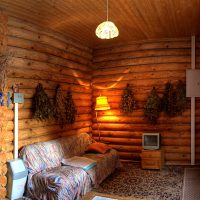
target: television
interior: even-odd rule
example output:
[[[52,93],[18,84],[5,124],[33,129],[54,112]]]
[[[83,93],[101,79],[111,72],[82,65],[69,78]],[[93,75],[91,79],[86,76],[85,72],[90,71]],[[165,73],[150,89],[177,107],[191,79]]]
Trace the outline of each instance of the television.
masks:
[[[160,148],[160,134],[158,133],[143,133],[142,137],[142,141],[143,149],[150,150],[155,150]]]

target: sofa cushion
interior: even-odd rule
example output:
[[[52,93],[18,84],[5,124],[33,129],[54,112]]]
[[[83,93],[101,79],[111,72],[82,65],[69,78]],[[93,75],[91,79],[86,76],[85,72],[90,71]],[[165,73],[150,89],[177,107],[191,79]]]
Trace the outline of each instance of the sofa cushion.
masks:
[[[80,168],[77,168],[69,166],[56,167],[58,168],[48,169],[40,172],[33,175],[32,178],[31,184],[29,184],[28,191],[32,198],[36,199],[49,200],[62,200],[71,200],[78,199],[84,195],[91,190],[91,180],[89,176],[85,171]]]
[[[57,139],[58,140],[54,140],[46,142],[42,142],[26,146],[20,151],[20,156],[24,161],[30,173],[35,173],[44,170],[48,168],[52,168],[56,167],[61,166],[61,161],[63,157],[63,151],[59,140]]]
[[[67,158],[75,156],[80,156],[84,154],[86,150],[88,145],[92,143],[93,140],[92,139],[89,134],[85,133],[81,133],[79,134],[61,138],[62,147],[64,152],[64,157]]]
[[[95,168],[96,172],[97,185],[98,184],[99,184],[107,177],[117,168],[120,167],[120,163],[119,156],[116,150],[112,149],[110,151],[104,154],[90,153],[84,154],[84,157],[87,157],[96,161],[97,164]]]
[[[85,151],[90,152],[95,152],[104,154],[105,153],[112,148],[107,145],[103,143],[99,142],[95,142],[93,143],[88,145],[87,150]]]

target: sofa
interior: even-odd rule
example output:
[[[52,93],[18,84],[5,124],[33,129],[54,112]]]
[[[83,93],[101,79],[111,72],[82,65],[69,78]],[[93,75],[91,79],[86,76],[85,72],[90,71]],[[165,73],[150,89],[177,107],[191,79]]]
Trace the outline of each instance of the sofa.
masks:
[[[28,178],[26,186],[26,196],[32,199],[43,200],[77,200],[84,196],[87,192],[91,191],[94,186],[96,187],[107,177],[120,165],[119,161],[119,157],[116,150],[112,149],[103,154],[101,153],[91,152],[85,153],[89,145],[94,144],[95,141],[91,138],[89,134],[85,133],[80,134],[61,138],[45,142],[42,142],[30,145],[25,146],[20,152],[20,156],[24,161],[25,164],[28,169]],[[63,165],[61,160],[73,157],[74,156],[83,156],[91,159],[95,161],[96,165],[92,169],[95,179],[91,179],[91,174],[81,168],[68,165]]]

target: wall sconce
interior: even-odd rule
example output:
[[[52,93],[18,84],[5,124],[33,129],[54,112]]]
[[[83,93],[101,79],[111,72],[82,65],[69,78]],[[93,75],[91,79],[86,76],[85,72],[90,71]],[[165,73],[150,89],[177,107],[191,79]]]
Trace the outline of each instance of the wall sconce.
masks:
[[[97,111],[99,110],[103,111],[101,110],[106,110],[110,109],[110,105],[108,103],[108,98],[105,96],[100,96],[96,98],[96,106],[95,104],[96,117],[98,129],[99,137],[99,142],[100,140],[100,124],[98,122]]]

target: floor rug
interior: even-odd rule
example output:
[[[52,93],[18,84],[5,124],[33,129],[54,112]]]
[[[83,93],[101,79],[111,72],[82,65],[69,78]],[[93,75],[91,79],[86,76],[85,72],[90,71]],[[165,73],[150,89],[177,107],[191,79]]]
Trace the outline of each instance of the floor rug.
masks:
[[[129,197],[148,200],[181,200],[182,198],[183,177],[184,173],[184,168],[175,166],[171,167],[167,166],[161,170],[142,170],[140,165],[132,164],[125,164],[122,168],[117,170],[102,183],[99,188],[95,189],[96,192],[103,193],[112,194],[120,196]]]
[[[200,200],[200,168],[186,168],[184,174],[184,178],[183,195],[183,200]]]
[[[86,194],[87,195],[82,198],[80,199],[83,200],[94,200],[92,199],[96,196],[99,196],[107,198],[111,198],[117,200],[115,199],[120,200],[140,200],[139,198],[127,197],[120,197],[122,196],[108,194],[95,192],[93,191],[90,192]]]

